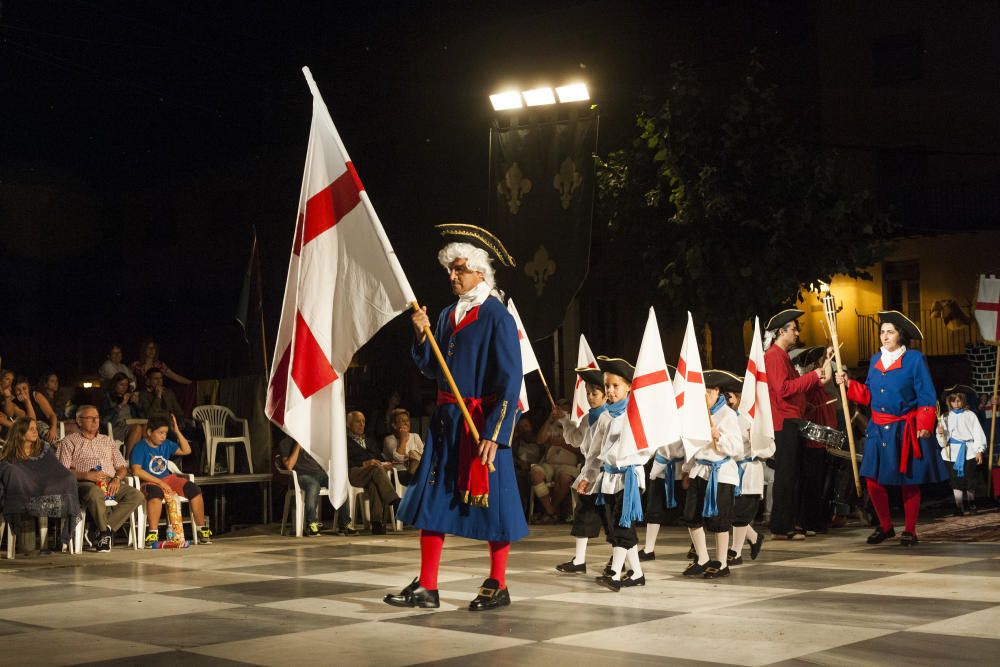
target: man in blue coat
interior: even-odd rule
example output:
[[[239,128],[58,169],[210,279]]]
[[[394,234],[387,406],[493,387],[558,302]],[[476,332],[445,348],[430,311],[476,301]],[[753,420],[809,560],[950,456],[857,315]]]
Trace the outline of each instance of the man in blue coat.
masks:
[[[520,349],[515,323],[498,297],[489,250],[506,266],[514,262],[495,236],[472,225],[447,225],[442,232],[471,242],[450,243],[437,255],[459,300],[440,313],[433,334],[481,437],[477,443],[466,424],[458,404],[434,356],[424,331],[430,324],[425,308],[411,316],[417,340],[411,354],[424,375],[438,383],[437,407],[433,415],[420,467],[400,506],[398,518],[421,529],[421,574],[397,595],[386,595],[384,602],[399,607],[438,608],[437,577],[445,533],[489,542],[491,573],[468,608],[474,611],[494,609],[511,604],[504,576],[511,543],[525,536],[528,531],[519,497],[510,443],[518,417],[518,398],[522,377]]]

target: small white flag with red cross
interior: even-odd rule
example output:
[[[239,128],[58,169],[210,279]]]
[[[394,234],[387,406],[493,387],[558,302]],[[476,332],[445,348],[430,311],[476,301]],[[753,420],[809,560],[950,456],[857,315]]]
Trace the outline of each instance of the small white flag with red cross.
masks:
[[[676,403],[679,408],[681,427],[681,436],[684,446],[686,459],[690,460],[699,449],[712,442],[711,427],[706,399],[706,393],[700,356],[691,313],[688,311],[688,321],[674,380]]]
[[[989,343],[1000,344],[1000,279],[994,276],[981,275],[975,309],[975,316],[983,339]]]
[[[631,436],[637,451],[651,457],[657,449],[680,440],[680,424],[672,385],[664,355],[654,309],[650,308],[631,384],[631,394],[626,411],[629,427],[622,436]]]
[[[586,391],[586,383],[577,375],[576,379],[570,416],[574,424],[578,426],[580,422],[588,413],[590,409]],[[596,359],[585,337],[581,333],[579,342],[577,368],[598,368]]]
[[[518,409],[523,413],[528,412],[529,406],[524,378],[529,372],[540,371],[540,367],[518,312],[512,298],[508,300],[507,308],[514,320],[516,325],[521,354],[522,372],[522,382],[519,397]]]
[[[753,455],[769,459],[774,453],[774,433],[762,342],[760,329],[759,318],[755,317],[753,337],[738,410],[744,427],[749,424],[751,449]]]

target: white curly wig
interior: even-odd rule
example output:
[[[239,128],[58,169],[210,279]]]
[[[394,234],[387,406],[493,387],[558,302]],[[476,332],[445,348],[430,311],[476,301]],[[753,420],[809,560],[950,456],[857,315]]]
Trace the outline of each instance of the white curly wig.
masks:
[[[495,271],[492,265],[492,259],[486,251],[471,244],[462,242],[453,242],[445,246],[438,254],[439,263],[447,272],[455,260],[460,258],[465,259],[468,267],[473,270],[482,273],[485,281],[492,291],[497,291],[495,280]]]

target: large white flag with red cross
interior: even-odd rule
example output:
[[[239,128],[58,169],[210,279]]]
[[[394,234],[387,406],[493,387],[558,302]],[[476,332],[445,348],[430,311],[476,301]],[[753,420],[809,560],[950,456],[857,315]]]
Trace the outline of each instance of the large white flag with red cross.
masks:
[[[347,153],[308,68],[302,68],[313,96],[313,112],[297,219],[272,370],[267,393],[266,414],[329,472],[331,504],[339,507],[347,498],[346,424],[344,400],[343,375],[356,351],[389,321],[408,308],[415,297],[357,173]]]
[[[525,329],[515,305],[513,299],[508,300],[507,308],[514,320],[516,325],[521,354],[522,372],[522,382],[519,396],[518,409],[523,413],[528,412],[529,406],[524,378],[529,372],[540,371],[540,366],[534,353],[529,338],[527,337]]]
[[[651,306],[636,363],[631,386],[631,395],[626,411],[629,427],[623,432],[623,438],[631,438],[637,451],[652,456],[657,449],[680,439],[680,426],[673,389],[663,351],[655,312]]]
[[[680,412],[681,436],[684,446],[686,459],[691,459],[697,451],[712,442],[711,427],[706,399],[706,389],[703,376],[703,370],[691,313],[688,311],[688,320],[674,379],[674,387],[676,402]]]
[[[749,425],[751,450],[754,455],[769,458],[774,454],[774,433],[766,372],[764,362],[764,354],[760,328],[759,318],[755,317],[753,336],[738,409],[743,426]]]
[[[570,416],[575,425],[579,425],[580,421],[587,415],[590,409],[586,391],[586,384],[583,379],[578,376],[576,378]],[[585,337],[582,333],[579,340],[577,368],[587,368],[598,369],[597,361]]]
[[[975,309],[975,316],[982,336],[985,341],[996,344],[1000,344],[1000,280],[995,276],[981,275]]]

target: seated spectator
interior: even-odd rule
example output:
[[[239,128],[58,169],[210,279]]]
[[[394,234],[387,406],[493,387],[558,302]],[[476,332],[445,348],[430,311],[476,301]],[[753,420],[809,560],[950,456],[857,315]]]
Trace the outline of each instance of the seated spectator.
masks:
[[[164,372],[157,368],[151,368],[146,372],[145,387],[139,394],[139,407],[143,415],[148,417],[159,414],[172,414],[183,419],[184,411],[175,394],[171,389],[164,387]]]
[[[128,420],[140,418],[139,398],[138,393],[130,389],[130,381],[124,373],[118,373],[109,382],[101,412],[101,422],[111,424],[114,439],[126,443],[126,455],[130,454],[133,446],[142,436],[142,427],[136,424],[128,425]]]
[[[530,471],[532,465],[541,461],[542,450],[536,437],[534,426],[529,417],[523,415],[518,422],[516,431],[511,445],[514,458],[515,474],[524,512],[527,514],[529,497],[531,492]]]
[[[58,419],[55,412],[44,395],[31,389],[27,378],[19,377],[13,382],[13,398],[5,401],[4,410],[8,417],[12,419],[27,417],[38,421],[37,428],[41,437],[50,442],[58,438]]]
[[[109,382],[116,374],[121,373],[125,374],[134,386],[135,381],[135,377],[130,367],[123,363],[123,352],[121,346],[114,344],[111,348],[105,360],[97,371],[103,382]]]
[[[420,436],[410,432],[410,414],[405,408],[398,408],[393,411],[392,420],[392,434],[386,436],[383,442],[383,459],[394,462],[401,484],[408,486],[420,463],[424,446]]]
[[[326,472],[309,453],[304,450],[290,437],[285,437],[279,444],[279,454],[286,469],[295,471],[304,496],[306,528],[305,535],[315,536],[320,534],[319,513],[319,492],[321,488],[329,486],[329,480]],[[350,516],[345,503],[341,508],[337,508],[338,533],[342,535],[356,535],[357,531],[351,525]]]
[[[57,374],[53,373],[44,374],[36,387],[36,391],[42,394],[48,401],[56,413],[59,420],[67,419],[72,415],[71,408],[71,391],[61,387]]]
[[[382,459],[381,453],[372,439],[365,436],[365,417],[360,411],[352,411],[347,414],[347,431],[348,478],[351,485],[365,490],[371,505],[371,516],[372,534],[385,534],[385,524],[388,520],[390,508],[397,508],[400,500],[388,475],[388,471],[392,470],[393,464]]]
[[[19,417],[14,421],[0,454],[0,492],[5,520],[16,529],[23,515],[61,519],[60,544],[67,544],[80,511],[75,477],[56,459],[51,447],[42,441],[37,426],[37,420],[29,417]],[[44,552],[47,545],[41,545]]]
[[[201,490],[196,484],[171,472],[168,467],[168,460],[176,454],[185,455],[191,452],[190,445],[180,430],[175,417],[156,416],[150,417],[145,430],[145,437],[139,441],[131,451],[129,462],[133,473],[139,477],[147,501],[146,505],[148,528],[145,542],[151,546],[159,541],[158,528],[164,498],[175,494],[188,500],[194,521],[201,528],[198,537],[201,544],[210,544],[212,534],[205,522],[204,503]],[[167,435],[170,430],[177,434],[179,443],[168,439]]]
[[[373,432],[376,442],[383,442],[385,438],[393,433],[393,426],[392,422],[395,412],[400,405],[401,401],[401,396],[399,391],[395,390],[388,396],[386,408],[382,412],[378,414],[378,418],[375,422]]]
[[[153,368],[160,370],[169,379],[180,384],[191,384],[191,380],[174,372],[163,362],[158,358],[158,346],[152,339],[148,339],[141,344],[138,359],[131,364],[130,368],[140,389],[145,383],[148,371]]]
[[[543,442],[545,446],[545,452],[541,461],[530,466],[530,474],[533,491],[541,504],[544,512],[542,522],[553,523],[558,521],[557,511],[570,492],[570,488],[580,469],[580,457],[579,450],[566,443],[559,429],[551,428],[555,421],[554,417],[565,413],[561,411],[553,411],[547,419],[540,432],[548,436]],[[555,488],[550,494],[549,483],[555,481]]]
[[[67,436],[59,442],[58,459],[76,477],[80,503],[87,511],[97,533],[92,541],[98,552],[110,551],[112,544],[112,535],[119,530],[143,501],[143,496],[138,490],[124,482],[128,474],[128,466],[115,441],[106,435],[100,434],[100,419],[97,408],[91,405],[83,405],[77,410],[75,419],[80,430]],[[107,508],[106,499],[113,499],[117,504]]]

